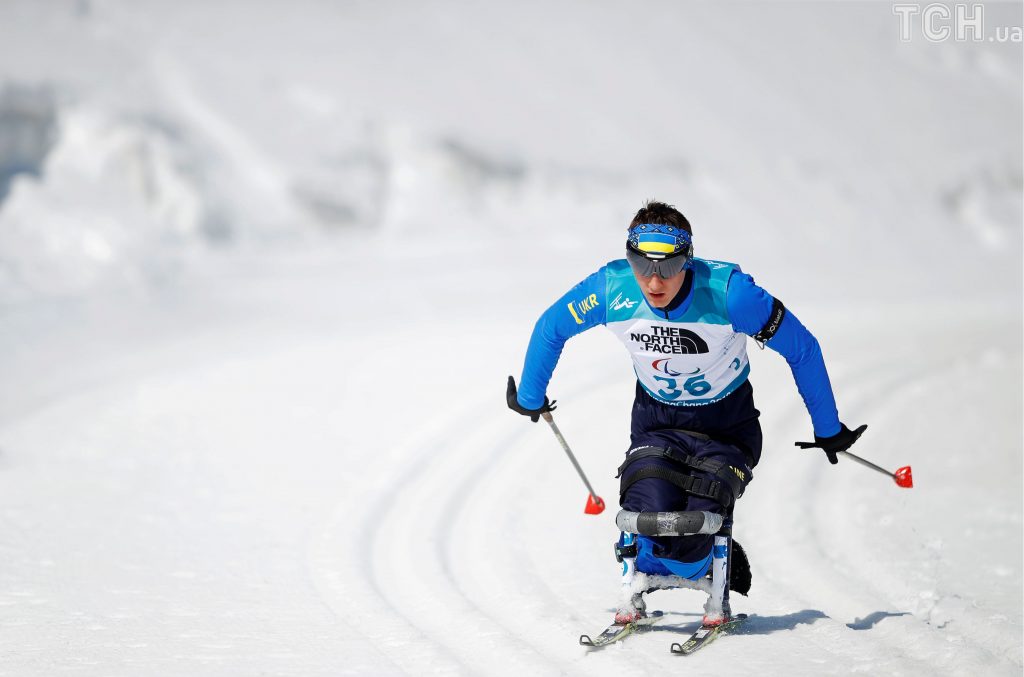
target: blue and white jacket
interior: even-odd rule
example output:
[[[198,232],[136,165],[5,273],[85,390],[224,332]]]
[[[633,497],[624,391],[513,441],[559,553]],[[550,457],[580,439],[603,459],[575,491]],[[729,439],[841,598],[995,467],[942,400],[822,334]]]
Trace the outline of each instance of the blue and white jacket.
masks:
[[[694,258],[689,292],[683,301],[670,310],[653,308],[646,300],[626,260],[612,261],[582,281],[546,310],[536,324],[528,348],[518,392],[519,405],[529,409],[539,408],[566,340],[597,325],[606,325],[624,344],[632,358],[638,381],[652,398],[671,406],[702,406],[725,398],[748,379],[749,369],[745,338],[760,331],[770,316],[774,299],[735,264]],[[840,425],[835,401],[818,341],[788,309],[780,326],[766,345],[786,358],[811,419],[816,436],[826,437],[839,433]]]

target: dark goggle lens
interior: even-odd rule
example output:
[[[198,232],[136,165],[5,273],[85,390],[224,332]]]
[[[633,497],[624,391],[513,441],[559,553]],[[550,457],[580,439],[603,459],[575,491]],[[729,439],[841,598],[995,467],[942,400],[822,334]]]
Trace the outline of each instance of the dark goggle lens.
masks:
[[[644,277],[649,277],[656,274],[664,279],[673,277],[682,272],[688,261],[687,255],[678,255],[670,258],[659,260],[651,260],[627,247],[627,259],[635,274]]]

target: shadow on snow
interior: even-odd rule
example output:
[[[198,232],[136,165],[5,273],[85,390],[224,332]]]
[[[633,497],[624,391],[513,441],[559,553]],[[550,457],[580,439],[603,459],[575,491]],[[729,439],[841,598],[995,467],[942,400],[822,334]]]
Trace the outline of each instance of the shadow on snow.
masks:
[[[729,631],[729,634],[759,635],[795,629],[798,625],[811,624],[820,619],[829,617],[820,610],[805,609],[800,611],[780,616],[770,616],[750,615],[741,625]],[[650,632],[659,632],[690,635],[700,627],[702,614],[669,612],[666,619],[667,623],[653,626]],[[696,618],[695,622],[671,626],[672,618],[678,616],[691,616]],[[869,619],[878,614],[872,614]]]

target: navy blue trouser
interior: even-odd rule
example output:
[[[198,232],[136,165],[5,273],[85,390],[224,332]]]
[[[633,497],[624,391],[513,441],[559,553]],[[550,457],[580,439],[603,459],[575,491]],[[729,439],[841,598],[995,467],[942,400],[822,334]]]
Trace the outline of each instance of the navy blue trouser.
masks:
[[[754,407],[752,387],[748,381],[724,399],[708,405],[687,407],[666,405],[652,398],[638,382],[631,423],[631,448],[642,446],[671,447],[697,457],[714,459],[736,467],[752,469],[760,458],[762,439],[758,410]],[[671,482],[657,478],[646,478],[633,483],[620,498],[620,505],[627,510],[641,512],[704,510],[724,515],[732,512],[714,500],[689,494]],[[689,563],[709,562],[713,537],[708,534],[680,537],[641,538],[641,550],[649,540],[654,557]],[[654,457],[638,460],[627,468],[623,475],[629,475],[648,464],[657,465],[703,477],[699,471],[682,467],[667,459]],[[640,556],[637,561],[638,569],[650,573],[674,573],[686,576],[686,567],[667,570],[649,557]],[[702,433],[712,438],[707,440],[685,434],[681,430]],[[750,472],[745,482],[753,478]]]

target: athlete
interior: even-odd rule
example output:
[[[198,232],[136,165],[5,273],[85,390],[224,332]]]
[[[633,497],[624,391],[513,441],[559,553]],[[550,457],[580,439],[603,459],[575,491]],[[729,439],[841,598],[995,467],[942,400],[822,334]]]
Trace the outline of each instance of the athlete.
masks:
[[[751,479],[761,454],[762,434],[748,376],[747,335],[785,357],[812,422],[815,442],[798,444],[822,449],[832,465],[838,463],[836,453],[849,449],[868,426],[851,431],[840,419],[819,344],[794,314],[733,263],[694,258],[691,224],[675,207],[653,200],[639,210],[629,225],[625,259],[613,260],[579,283],[543,313],[532,332],[518,389],[511,375],[507,387],[507,406],[536,422],[542,413],[555,409],[545,392],[566,340],[597,325],[605,325],[622,341],[632,358],[637,381],[632,413],[630,447],[619,471],[621,508],[635,512],[708,511],[724,516],[730,525],[734,505]],[[636,538],[635,565],[639,572],[697,580],[707,575],[712,561],[712,535]],[[750,586],[749,568],[741,548],[734,544],[733,589],[745,594]],[[643,601],[638,595],[630,609],[619,609],[615,620],[623,624],[644,616]]]

